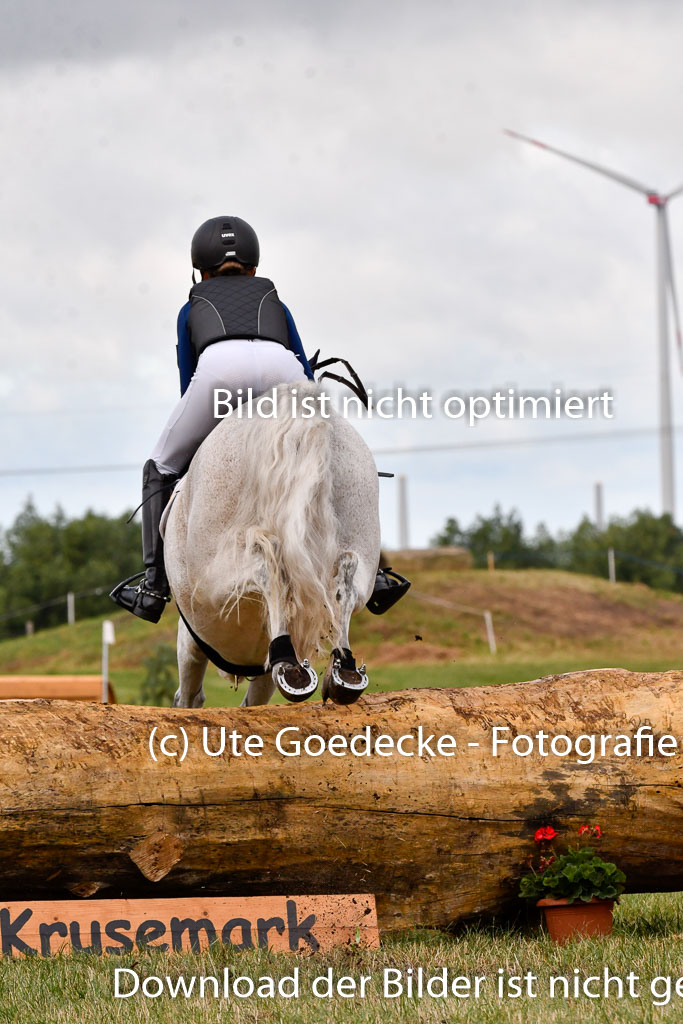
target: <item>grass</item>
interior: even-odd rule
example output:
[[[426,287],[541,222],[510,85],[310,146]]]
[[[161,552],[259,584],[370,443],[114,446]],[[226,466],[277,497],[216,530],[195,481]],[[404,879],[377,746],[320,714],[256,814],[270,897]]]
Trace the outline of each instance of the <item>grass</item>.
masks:
[[[111,1021],[168,1024],[229,1020],[241,1024],[293,1024],[394,1022],[437,1024],[458,1020],[474,1024],[589,1022],[628,1024],[683,1019],[683,994],[674,992],[683,956],[683,894],[624,897],[616,911],[614,936],[603,940],[584,940],[559,948],[531,927],[514,930],[500,926],[466,928],[457,937],[427,930],[385,940],[380,951],[344,950],[304,958],[261,951],[236,952],[218,945],[203,953],[129,955],[102,959],[88,955],[0,962],[0,1024],[104,1024]],[[215,998],[208,984],[205,997],[114,998],[114,969],[130,967],[144,980],[147,976],[169,977],[220,976],[226,966],[234,976],[280,979],[299,968],[299,998]],[[446,967],[450,978],[484,976],[479,998],[385,997],[382,988],[384,970],[415,971],[420,966],[427,977]],[[588,990],[599,991],[606,966],[610,975],[625,978],[631,972],[637,976],[638,996],[618,998],[614,981],[608,996],[594,999],[582,994],[565,999],[561,983],[557,982],[555,998],[549,998],[550,977],[575,978],[597,977]],[[315,998],[311,991],[312,981],[332,968],[333,978],[371,976],[364,998]],[[499,970],[507,977],[533,974],[532,995],[513,997],[511,985],[500,999],[497,990]],[[666,999],[666,983],[662,981],[653,996],[650,987],[653,979],[666,975],[674,980],[669,1005],[654,1007]]]
[[[509,661],[486,658],[452,663],[416,663],[408,665],[379,665],[371,670],[369,693],[424,687],[463,687],[511,683],[536,679],[544,676],[592,668],[613,667],[617,664],[632,671],[663,671],[680,668],[682,660],[673,658],[655,659],[631,659],[622,657],[609,663],[600,656],[590,659],[585,657],[577,659],[553,658],[525,661]],[[240,704],[245,692],[244,681],[237,690],[209,666],[205,679],[204,688],[207,707],[232,707]],[[136,670],[119,670],[113,675],[118,703],[137,703],[144,672]],[[284,699],[278,693],[271,703],[286,704]]]
[[[357,656],[368,663],[372,691],[424,686],[462,686],[512,682],[584,668],[614,666],[645,671],[680,667],[683,624],[683,595],[654,591],[641,584],[612,584],[602,579],[546,570],[512,571],[453,570],[402,566],[414,579],[413,591],[385,616],[377,618],[364,611],[352,623],[352,645]],[[25,672],[47,673],[100,671],[102,616],[0,643],[0,673]],[[159,645],[174,645],[178,618],[170,608],[158,626],[144,622],[111,607],[107,614],[115,623],[117,642],[110,652],[111,676],[120,702],[136,702],[146,670],[143,663]],[[481,618],[423,601],[423,595],[492,611],[499,654],[490,656]],[[208,706],[231,706],[241,701],[243,688],[237,693],[209,667],[205,687]]]

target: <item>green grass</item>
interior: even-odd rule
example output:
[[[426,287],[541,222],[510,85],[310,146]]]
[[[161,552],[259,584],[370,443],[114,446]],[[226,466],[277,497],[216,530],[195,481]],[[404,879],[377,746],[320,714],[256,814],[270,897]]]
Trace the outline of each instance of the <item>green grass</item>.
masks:
[[[380,665],[372,670],[369,692],[382,692],[421,687],[462,687],[503,684],[536,679],[543,676],[583,670],[589,668],[614,667],[603,659],[595,659],[592,663],[585,658],[571,662],[564,659],[551,658],[546,660],[512,662],[480,661],[463,662],[452,665],[441,663],[419,663],[408,665]],[[242,682],[237,690],[209,667],[204,686],[207,707],[233,707],[241,704],[247,683]],[[118,670],[114,678],[118,703],[137,703],[144,672],[135,670]],[[618,665],[633,671],[663,671],[680,668],[681,660],[671,659],[633,660],[621,658]],[[277,694],[271,703],[284,704],[285,700]]]
[[[341,950],[305,958],[259,951],[237,952],[218,945],[201,954],[148,954],[106,958],[83,955],[43,960],[0,962],[0,1024],[107,1024],[111,1021],[168,1024],[229,1020],[241,1024],[329,1024],[369,1024],[373,1022],[444,1024],[453,1020],[476,1024],[588,1022],[635,1024],[683,1020],[683,995],[672,994],[670,1005],[655,1009],[649,984],[658,976],[681,976],[683,955],[683,894],[624,897],[616,912],[614,936],[601,940],[585,940],[558,948],[534,928],[477,927],[464,929],[458,936],[422,931],[385,940],[380,951]],[[137,996],[115,1001],[113,982],[115,967],[129,967],[146,976],[221,975],[225,966],[236,976],[281,978],[299,967],[299,999],[216,999],[212,996],[171,999],[168,994],[152,1000]],[[384,998],[381,981],[385,969],[406,971],[420,967],[429,975],[446,966],[450,977],[484,975],[480,998]],[[640,997],[618,999],[614,993],[603,999],[548,997],[550,976],[579,977],[602,975],[606,965],[611,975],[637,974]],[[334,978],[371,975],[366,998],[315,998],[311,993],[311,981],[332,967]],[[498,998],[497,979],[500,968],[508,975],[533,974],[536,997]]]
[[[512,682],[593,667],[615,666],[644,671],[681,667],[682,595],[654,591],[642,585],[612,584],[600,579],[553,571],[458,571],[406,567],[414,579],[413,592],[387,615],[379,618],[364,612],[352,624],[352,645],[358,657],[368,663],[372,691],[424,686],[463,686]],[[0,673],[26,672],[47,673],[100,671],[102,618],[94,618],[0,643]],[[146,670],[143,664],[159,645],[174,646],[178,616],[169,608],[159,625],[149,624],[111,607],[118,640],[110,653],[111,676],[120,702],[136,702]],[[490,656],[480,618],[420,600],[421,595],[492,610],[499,654]],[[241,701],[244,687],[237,693],[209,666],[205,688],[208,705],[231,706]]]
[[[558,657],[531,661],[497,661],[493,658],[452,663],[417,663],[406,665],[379,665],[371,670],[370,693],[425,687],[462,687],[503,684],[537,679],[544,676],[593,668],[615,667],[614,663],[601,658],[583,658],[570,661]],[[241,704],[247,684],[242,682],[237,690],[209,666],[205,679],[204,688],[207,707],[232,707]],[[114,678],[118,703],[137,703],[144,672],[135,670],[118,670]],[[681,668],[681,659],[666,658],[660,659],[622,658],[617,666],[642,673]],[[271,703],[286,704],[284,698],[277,694]]]

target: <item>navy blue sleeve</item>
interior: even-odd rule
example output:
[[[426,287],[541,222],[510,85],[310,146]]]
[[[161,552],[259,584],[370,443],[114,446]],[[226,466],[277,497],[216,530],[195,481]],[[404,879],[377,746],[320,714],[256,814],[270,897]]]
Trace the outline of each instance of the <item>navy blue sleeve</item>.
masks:
[[[188,387],[196,368],[196,362],[190,340],[188,328],[188,319],[190,307],[189,300],[180,310],[177,323],[177,360],[179,371],[181,397]]]
[[[304,351],[302,343],[292,316],[288,308],[282,303],[286,316],[290,346],[296,357],[302,365],[308,379],[313,380],[314,376]]]

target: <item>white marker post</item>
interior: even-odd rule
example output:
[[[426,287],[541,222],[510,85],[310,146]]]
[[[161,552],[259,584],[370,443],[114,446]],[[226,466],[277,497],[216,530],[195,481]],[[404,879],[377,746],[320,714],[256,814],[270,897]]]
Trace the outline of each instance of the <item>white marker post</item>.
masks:
[[[489,646],[490,653],[494,655],[497,653],[497,647],[493,625],[492,615],[490,610],[484,610],[483,615],[485,622],[487,639]]]
[[[104,620],[102,624],[102,685],[101,702],[106,705],[109,701],[109,646],[115,643],[115,634],[114,625],[111,620]]]
[[[604,514],[603,484],[600,482],[596,482],[594,486],[595,520],[596,528],[601,532],[603,532],[605,527]]]
[[[405,474],[398,474],[398,544],[400,550],[408,550],[409,544],[408,494],[407,479]]]

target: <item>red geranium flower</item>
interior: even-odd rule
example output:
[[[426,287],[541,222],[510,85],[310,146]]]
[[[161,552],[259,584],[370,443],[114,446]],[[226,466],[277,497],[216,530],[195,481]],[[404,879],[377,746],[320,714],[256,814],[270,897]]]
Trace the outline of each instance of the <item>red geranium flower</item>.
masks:
[[[552,841],[558,834],[552,826],[545,826],[537,830],[534,836],[534,842]]]
[[[578,831],[579,836],[584,834],[591,831],[591,830],[590,826],[586,825],[581,825]]]
[[[594,827],[593,825],[593,832],[596,837],[596,838],[600,839],[602,837],[602,833],[601,828],[599,825],[595,825]]]

